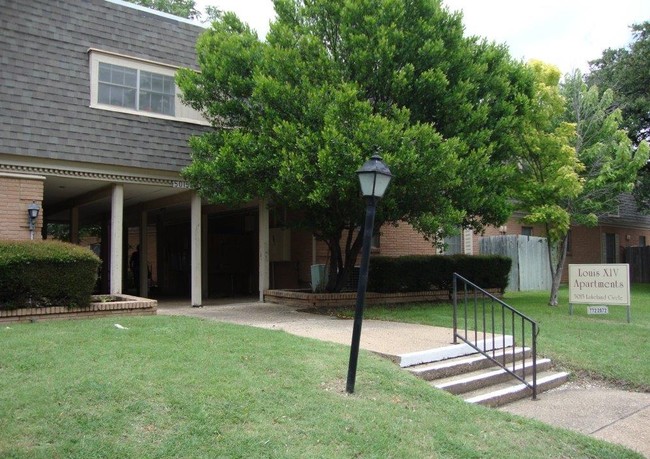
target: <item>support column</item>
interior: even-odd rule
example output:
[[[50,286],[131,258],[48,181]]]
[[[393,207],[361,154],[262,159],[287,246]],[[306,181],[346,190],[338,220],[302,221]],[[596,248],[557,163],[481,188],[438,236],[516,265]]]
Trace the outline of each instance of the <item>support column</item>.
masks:
[[[138,295],[141,297],[148,297],[148,229],[147,212],[143,210],[140,216],[140,239],[139,262],[139,290]]]
[[[73,244],[79,244],[79,207],[75,206],[71,208],[70,215],[70,242]]]
[[[123,225],[124,189],[122,184],[114,184],[111,197],[110,244],[110,294],[122,294],[123,255]]]
[[[267,200],[261,198],[258,208],[259,218],[258,216],[259,234],[259,298],[262,303],[264,300],[264,291],[268,289],[270,284],[269,261],[269,212]]]
[[[156,215],[156,278],[158,293],[163,294],[167,293],[167,291],[164,287],[168,281],[168,276],[164,269],[164,265],[169,264],[165,258],[164,246],[167,236],[165,227],[163,223],[163,219],[161,215]]]
[[[201,234],[201,197],[194,191],[191,198],[191,300],[193,308],[202,306],[202,284],[201,280],[202,274],[201,262],[202,258],[201,251]]]
[[[207,298],[209,293],[208,290],[208,244],[208,217],[205,213],[201,217],[201,240],[202,244],[201,253],[201,273],[202,297]]]

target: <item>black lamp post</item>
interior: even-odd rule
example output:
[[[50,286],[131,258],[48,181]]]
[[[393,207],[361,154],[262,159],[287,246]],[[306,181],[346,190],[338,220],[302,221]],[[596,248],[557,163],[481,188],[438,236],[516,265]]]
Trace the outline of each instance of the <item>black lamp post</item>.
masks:
[[[377,201],[382,198],[391,180],[392,176],[389,169],[382,161],[380,155],[373,155],[357,172],[359,179],[362,193],[366,200],[366,211],[365,224],[363,230],[363,243],[357,294],[351,347],[346,388],[346,393],[353,393],[355,384],[357,364],[365,298],[368,279],[368,271],[371,243]]]
[[[34,238],[34,234],[36,222],[39,213],[40,207],[33,201],[28,207],[28,220],[30,232],[30,239],[33,240]]]

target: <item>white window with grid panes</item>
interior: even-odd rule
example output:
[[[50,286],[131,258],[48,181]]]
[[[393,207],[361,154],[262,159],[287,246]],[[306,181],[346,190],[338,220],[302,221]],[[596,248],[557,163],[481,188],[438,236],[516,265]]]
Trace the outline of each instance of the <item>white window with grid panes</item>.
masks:
[[[200,124],[208,124],[200,113],[185,105],[180,101],[179,92],[175,84],[175,67],[97,50],[90,50],[91,96],[91,107],[108,110],[124,112],[154,117],[171,119]]]

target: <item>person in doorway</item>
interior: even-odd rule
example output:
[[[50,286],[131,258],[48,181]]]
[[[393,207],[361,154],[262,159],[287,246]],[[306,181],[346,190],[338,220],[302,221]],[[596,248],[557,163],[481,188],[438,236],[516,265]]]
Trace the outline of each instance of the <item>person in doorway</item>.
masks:
[[[140,273],[139,275],[140,267],[140,245],[138,244],[135,251],[131,255],[129,262],[130,269],[132,273],[136,292],[136,296],[140,291]]]

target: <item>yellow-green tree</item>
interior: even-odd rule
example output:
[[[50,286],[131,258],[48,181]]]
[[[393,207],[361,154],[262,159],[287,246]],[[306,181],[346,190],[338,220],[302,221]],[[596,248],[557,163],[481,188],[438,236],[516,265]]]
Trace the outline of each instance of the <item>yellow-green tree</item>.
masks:
[[[615,210],[620,193],[632,191],[638,170],[648,161],[648,148],[644,142],[636,149],[621,127],[621,112],[612,108],[613,98],[611,90],[600,93],[596,86],[588,87],[579,71],[566,76],[563,83],[559,85],[560,75],[558,68],[534,61],[531,65],[537,76],[537,102],[530,118],[532,124],[523,139],[521,157],[522,186],[519,197],[520,208],[528,213],[523,221],[545,225],[548,241],[552,282],[549,305],[558,305],[557,297],[567,253],[568,233],[571,223],[594,227],[598,222],[598,217]]]

